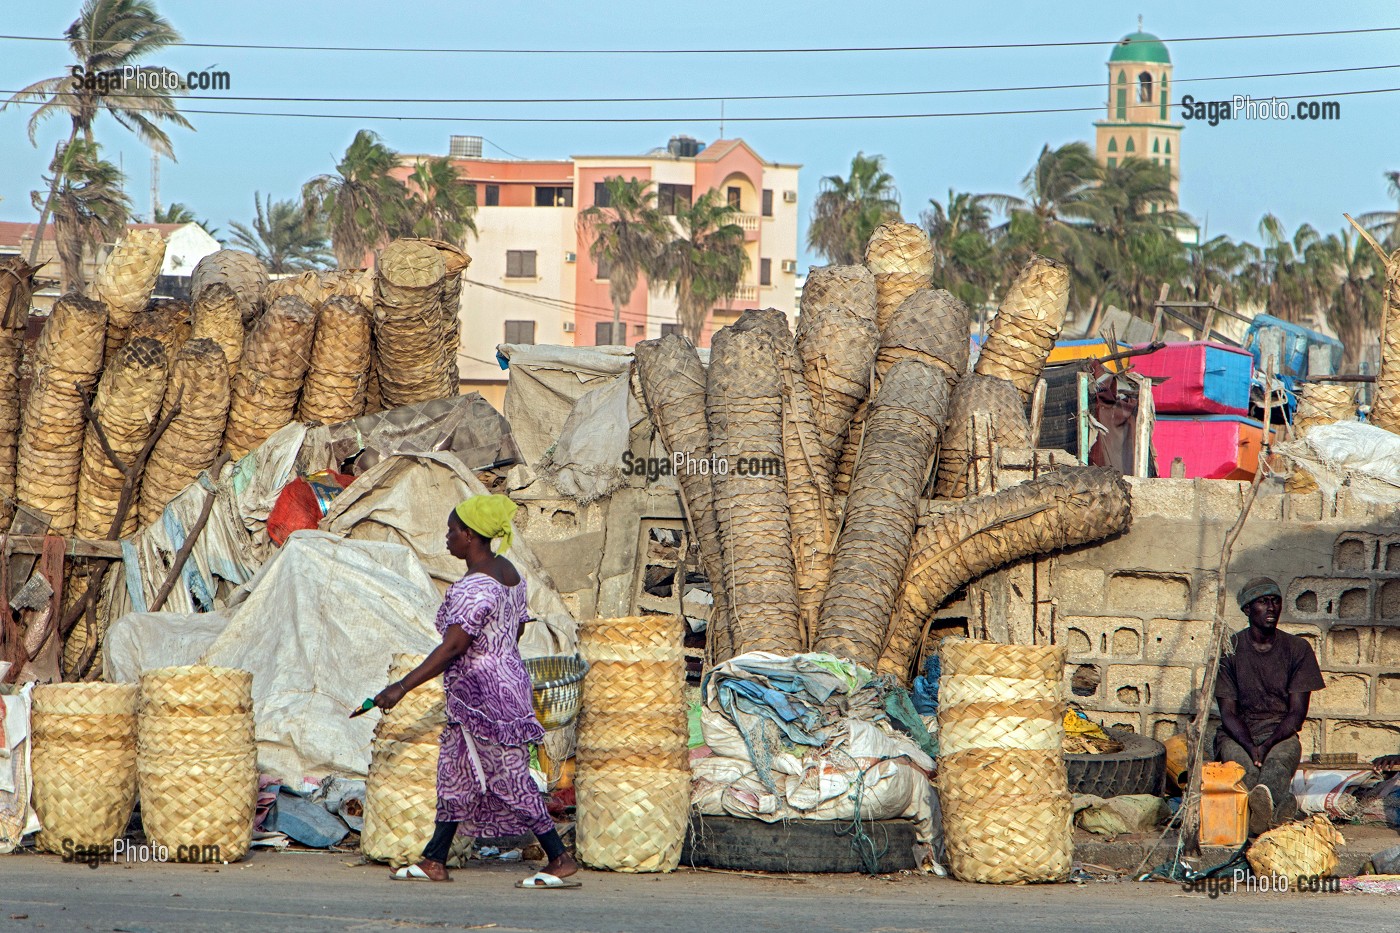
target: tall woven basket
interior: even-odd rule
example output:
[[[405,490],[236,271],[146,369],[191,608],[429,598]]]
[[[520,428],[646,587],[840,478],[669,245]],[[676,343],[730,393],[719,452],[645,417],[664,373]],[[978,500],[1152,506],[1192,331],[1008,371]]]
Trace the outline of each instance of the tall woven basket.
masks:
[[[956,878],[966,881],[1007,884],[1063,881],[1069,874],[1072,856],[1070,799],[1063,759],[1063,671],[1066,655],[1063,646],[1015,646],[950,637],[942,642],[939,720],[940,756],[938,782],[950,868]]]
[[[584,681],[583,708],[579,722],[575,785],[577,805],[577,854],[582,862],[592,867],[625,872],[673,871],[678,865],[688,819],[690,780],[687,755],[686,707],[684,699],[685,665],[680,618],[673,616],[640,616],[587,622],[579,628],[579,650],[591,667]]]
[[[366,857],[398,868],[417,861],[432,835],[436,818],[436,785],[440,733],[446,721],[445,698],[440,677],[408,693],[402,701],[384,715],[375,730],[366,793],[361,848]],[[421,655],[394,654],[389,671],[389,682],[394,682],[411,672],[425,657]]]
[[[109,851],[113,841],[124,834],[135,804],[137,788],[137,718],[138,688],[135,684],[67,683],[36,686],[32,696],[32,803],[43,828],[35,842],[41,850],[62,854],[64,843],[89,849],[97,846]]]
[[[165,846],[174,860],[235,862],[246,854],[251,842],[258,784],[252,701],[252,674],[242,670],[198,665],[151,670],[142,674],[137,753],[143,828],[150,843]]]

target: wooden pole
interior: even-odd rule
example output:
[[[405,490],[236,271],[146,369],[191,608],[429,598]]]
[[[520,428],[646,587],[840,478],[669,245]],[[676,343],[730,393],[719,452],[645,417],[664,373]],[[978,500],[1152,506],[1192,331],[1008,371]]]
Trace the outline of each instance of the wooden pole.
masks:
[[[148,611],[153,612],[160,611],[176,584],[200,536],[210,517],[213,506],[217,498],[217,490],[209,490],[199,515],[176,554],[166,578],[149,606]],[[230,460],[229,453],[223,453],[209,469],[208,473],[215,482],[224,465]]]

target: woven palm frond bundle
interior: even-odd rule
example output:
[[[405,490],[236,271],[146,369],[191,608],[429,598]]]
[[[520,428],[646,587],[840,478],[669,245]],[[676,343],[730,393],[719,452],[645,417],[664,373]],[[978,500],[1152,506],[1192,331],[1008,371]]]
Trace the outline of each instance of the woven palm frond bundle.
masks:
[[[223,448],[236,459],[245,455],[292,421],[310,362],[317,314],[306,302],[296,296],[284,296],[273,303],[258,320],[247,337],[238,373],[232,382],[232,399]]]
[[[1024,400],[1029,399],[1048,357],[1063,327],[1069,299],[1070,275],[1066,265],[1037,255],[1024,266],[1004,296],[975,366],[976,374],[995,376],[1005,379],[1014,385]]]
[[[214,341],[202,338],[188,341],[174,357],[169,383],[161,410],[162,418],[179,402],[180,410],[156,444],[148,461],[141,490],[140,521],[143,526],[156,522],[169,501],[215,462],[221,447],[229,410],[231,395],[227,364],[222,351]]]
[[[877,290],[877,323],[883,332],[891,316],[909,296],[920,289],[929,287],[933,270],[934,256],[928,234],[918,225],[899,222],[884,223],[876,229],[867,244],[865,263],[874,276]]]
[[[451,382],[443,339],[443,315],[441,302],[446,266],[440,251],[420,240],[400,239],[393,242],[382,251],[377,265],[374,322],[375,363],[383,405],[389,408],[456,395],[458,387]]]
[[[107,306],[108,318],[104,359],[109,361],[126,342],[129,329],[135,317],[146,305],[157,282],[164,258],[166,246],[161,233],[157,229],[145,228],[131,231],[117,243],[99,271],[93,285],[93,295]]]
[[[223,249],[202,258],[196,265],[191,275],[191,295],[195,306],[199,305],[209,287],[219,283],[228,288],[237,304],[242,325],[246,327],[263,312],[265,306],[264,295],[269,283],[268,271],[257,258],[250,253],[233,249]],[[194,336],[213,336],[199,333]]]
[[[297,420],[312,423],[332,424],[358,417],[364,413],[366,388],[371,356],[371,316],[368,308],[352,298],[336,296],[329,299],[322,305],[318,317],[310,364],[302,391]]]
[[[34,286],[33,275],[37,267],[31,267],[18,256],[0,258],[0,519],[8,521],[10,502],[15,493],[16,460],[22,416],[20,378],[24,339]]]
[[[970,466],[975,440],[972,435],[975,416],[983,416],[992,436],[983,438],[991,449],[999,447],[1026,448],[1032,446],[1029,423],[1020,394],[1012,384],[998,377],[969,374],[962,379],[954,390],[950,403],[947,427],[943,435],[933,493],[939,498],[960,499],[976,491],[970,487]]]
[[[180,348],[191,336],[191,304],[179,299],[157,298],[152,300],[134,317],[127,336],[127,342],[143,337],[154,339],[164,346],[168,358],[173,358]]]

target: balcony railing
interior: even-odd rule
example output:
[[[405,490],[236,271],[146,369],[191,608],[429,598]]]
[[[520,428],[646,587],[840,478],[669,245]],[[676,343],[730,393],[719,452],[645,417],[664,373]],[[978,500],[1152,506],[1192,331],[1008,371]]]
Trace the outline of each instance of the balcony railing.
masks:
[[[740,213],[731,215],[731,221],[737,225],[747,233],[753,233],[759,230],[761,222],[761,216],[753,214]]]
[[[736,304],[747,302],[756,302],[758,299],[758,287],[754,285],[740,285],[734,296],[733,301]]]

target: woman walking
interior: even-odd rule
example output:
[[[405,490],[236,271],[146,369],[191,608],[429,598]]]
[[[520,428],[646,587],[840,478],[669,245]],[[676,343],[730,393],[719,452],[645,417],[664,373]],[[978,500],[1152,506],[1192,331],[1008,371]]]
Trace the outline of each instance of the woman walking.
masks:
[[[453,838],[459,830],[476,837],[504,837],[533,832],[550,859],[544,869],[516,887],[577,887],[579,882],[563,880],[577,872],[577,865],[560,840],[529,770],[529,744],[543,739],[544,731],[534,716],[531,683],[520,657],[517,644],[527,620],[526,583],[504,554],[512,542],[512,518],[517,506],[504,495],[482,495],[466,499],[449,515],[446,542],[449,553],[467,563],[467,574],[449,588],[435,622],[444,640],[417,668],[373,698],[379,708],[389,710],[411,690],[443,674],[448,722],[442,733],[437,782],[438,799],[435,831],[419,862],[394,872],[395,880],[450,881],[446,863]]]

